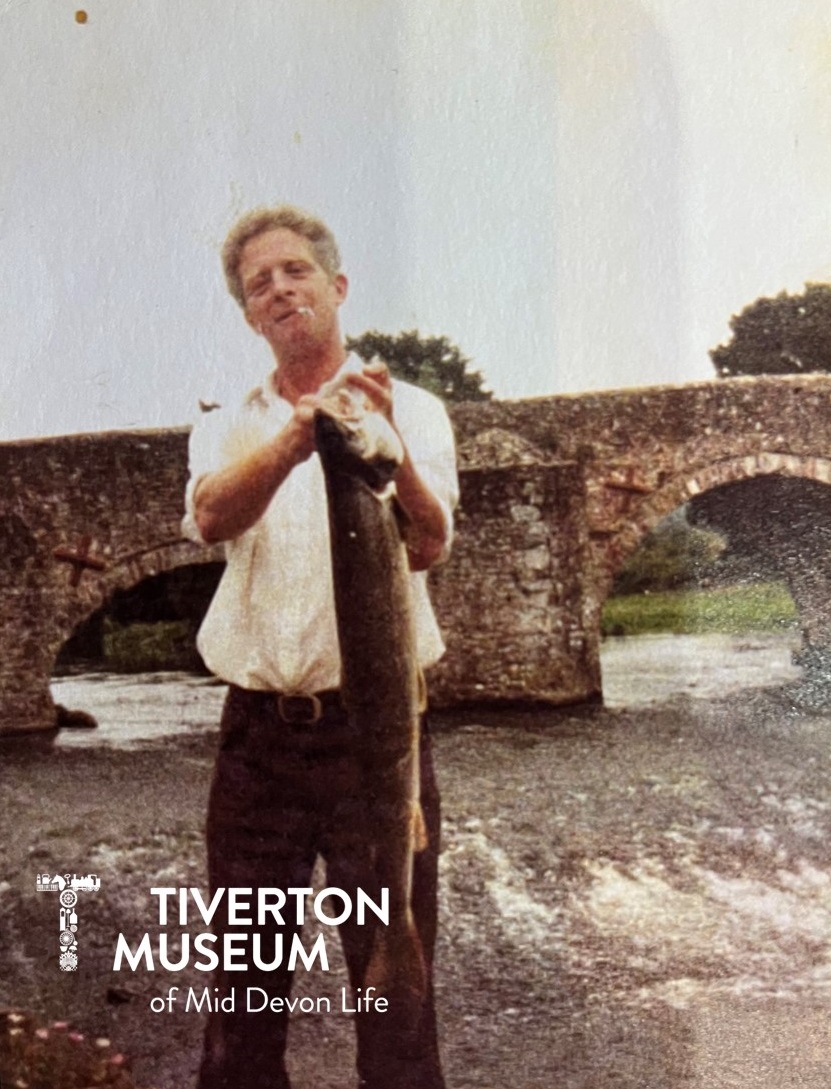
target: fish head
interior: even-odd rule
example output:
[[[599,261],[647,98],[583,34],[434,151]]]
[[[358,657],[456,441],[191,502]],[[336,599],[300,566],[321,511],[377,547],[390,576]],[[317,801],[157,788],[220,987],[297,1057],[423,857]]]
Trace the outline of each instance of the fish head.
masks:
[[[364,480],[374,491],[381,491],[391,482],[404,458],[404,449],[400,438],[387,418],[373,407],[361,391],[342,383],[334,383],[322,390],[315,418],[316,447],[326,470],[331,473],[351,476]]]

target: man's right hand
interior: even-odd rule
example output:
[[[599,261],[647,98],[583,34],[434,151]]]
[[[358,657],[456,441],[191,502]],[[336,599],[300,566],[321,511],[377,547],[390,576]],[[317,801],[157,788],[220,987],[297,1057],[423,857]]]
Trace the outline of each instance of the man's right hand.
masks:
[[[296,465],[307,460],[315,450],[314,425],[315,413],[319,405],[319,398],[315,395],[304,395],[295,404],[291,418],[283,430],[287,441],[289,450],[294,454]]]
[[[216,543],[240,537],[261,518],[275,494],[293,468],[307,460],[315,450],[314,419],[319,399],[313,395],[305,395],[296,402],[291,418],[276,435],[242,460],[200,479],[194,493],[196,525],[206,543]]]

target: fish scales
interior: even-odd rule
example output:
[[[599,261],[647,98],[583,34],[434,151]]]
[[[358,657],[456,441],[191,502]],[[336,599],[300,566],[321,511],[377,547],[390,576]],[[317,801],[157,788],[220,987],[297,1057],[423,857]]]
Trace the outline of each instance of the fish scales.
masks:
[[[389,889],[390,920],[387,926],[378,925],[364,983],[388,998],[395,1032],[415,1031],[426,990],[424,960],[410,905],[414,843],[420,811],[418,802],[419,682],[408,562],[390,485],[398,461],[369,442],[353,421],[349,426],[335,416],[319,411],[316,420],[316,439],[326,481],[336,616],[342,664],[341,688],[344,705],[355,732],[365,793],[368,800],[379,884]]]

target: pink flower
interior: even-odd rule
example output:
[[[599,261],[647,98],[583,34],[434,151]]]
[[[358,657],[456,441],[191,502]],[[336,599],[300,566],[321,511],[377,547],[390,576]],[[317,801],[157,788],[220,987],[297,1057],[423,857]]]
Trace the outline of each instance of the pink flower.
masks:
[[[75,1043],[80,1043],[84,1041],[85,1037],[82,1033],[75,1031],[68,1033],[68,1038]]]
[[[35,1035],[38,1039],[45,1040],[49,1038],[49,1029],[41,1027],[35,1030]]]
[[[121,1053],[117,1053],[109,1059],[109,1064],[113,1066],[123,1066],[126,1062],[125,1056]]]

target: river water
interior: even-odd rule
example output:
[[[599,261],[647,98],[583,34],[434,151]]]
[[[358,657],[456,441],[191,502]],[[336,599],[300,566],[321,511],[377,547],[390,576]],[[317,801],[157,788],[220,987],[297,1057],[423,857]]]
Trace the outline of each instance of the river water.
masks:
[[[704,635],[648,635],[636,637],[610,637],[601,646],[604,704],[611,708],[654,707],[680,696],[702,699],[723,698],[744,690],[776,686],[799,680],[800,670],[791,659],[801,643],[797,633],[740,635],[718,633]]]
[[[794,634],[741,636],[713,634],[705,635],[655,635],[608,638],[601,646],[604,706],[617,709],[655,707],[682,695],[703,700],[730,695],[742,690],[774,686],[798,680],[800,670],[792,664],[792,652],[800,645]],[[216,728],[226,687],[209,678],[173,672],[126,675],[95,673],[55,679],[51,687],[56,703],[90,712],[100,723],[97,730],[63,730],[57,743],[68,746],[129,745],[186,732],[198,732]]]
[[[449,1089],[599,1089],[828,1089],[831,1072],[831,709],[803,710],[793,698],[800,672],[793,664],[794,637],[710,635],[608,639],[601,649],[605,706],[562,708],[547,712],[473,711],[462,721],[438,722],[434,739],[444,805],[436,985]],[[0,858],[12,901],[18,870],[31,885],[32,856],[47,868],[74,846],[112,892],[100,900],[95,934],[146,930],[147,908],[135,890],[154,885],[205,884],[202,825],[223,687],[203,678],[169,675],[71,677],[54,681],[55,700],[98,716],[98,730],[62,732],[63,760],[18,754],[9,812],[25,813],[28,842],[0,822]],[[88,992],[78,991],[78,1017],[115,1036],[135,1060],[139,1084],[171,1089],[193,1083],[202,1029],[196,1018],[156,1019],[148,1035],[148,990],[121,1007],[107,1005],[100,982],[109,950],[96,951],[90,938]],[[350,1026],[335,1019],[300,1018],[292,1027],[293,1083],[297,1089],[349,1089],[353,1085]],[[0,999],[44,1004],[44,977],[26,959]],[[43,912],[35,894],[9,905],[11,942],[23,948]],[[300,982],[301,992],[328,993],[337,981],[319,977]],[[55,999],[53,1016],[65,1011],[65,994]],[[79,821],[78,799],[89,799]]]

